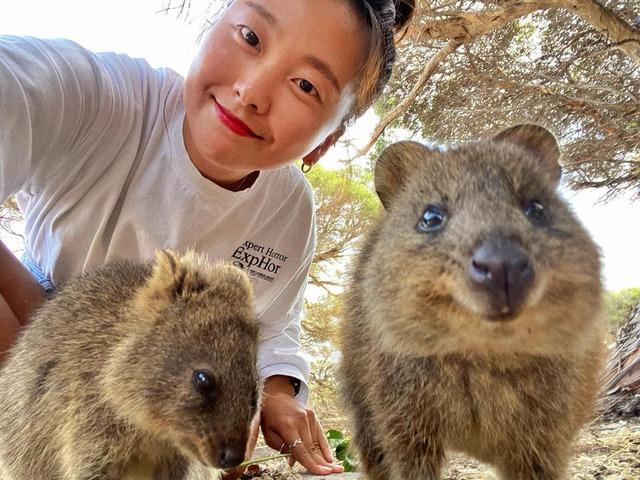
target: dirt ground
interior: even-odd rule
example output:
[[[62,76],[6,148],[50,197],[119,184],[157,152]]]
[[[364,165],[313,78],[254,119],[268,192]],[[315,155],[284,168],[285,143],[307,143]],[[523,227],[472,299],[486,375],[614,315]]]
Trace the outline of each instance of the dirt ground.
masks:
[[[640,418],[614,422],[595,423],[583,431],[575,446],[575,453],[570,464],[568,479],[575,480],[640,480]],[[443,475],[443,479],[456,480],[495,480],[499,479],[489,468],[462,455],[452,455],[448,467]]]
[[[640,480],[640,417],[624,420],[595,422],[582,432],[575,445],[575,453],[570,465],[568,479],[573,480]],[[452,454],[449,458],[448,464],[442,475],[442,480],[497,480],[498,478],[489,467],[460,454]],[[245,474],[242,480],[289,480],[325,478],[302,476],[299,469],[290,470],[284,461],[259,466],[261,470],[251,475]],[[343,480],[357,478],[353,475],[345,475],[343,479],[336,475],[326,478],[333,480]]]

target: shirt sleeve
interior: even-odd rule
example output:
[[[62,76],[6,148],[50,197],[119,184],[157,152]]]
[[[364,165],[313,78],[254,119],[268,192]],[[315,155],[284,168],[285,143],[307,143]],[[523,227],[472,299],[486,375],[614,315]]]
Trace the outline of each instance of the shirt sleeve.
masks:
[[[56,171],[62,173],[65,154],[75,148],[83,148],[83,140],[100,112],[108,106],[104,104],[106,90],[95,55],[70,40],[44,40],[28,37],[0,36],[0,201],[22,190],[29,190],[34,176],[46,180]]]
[[[308,379],[310,374],[310,363],[306,355],[301,350],[301,317],[303,313],[304,295],[315,248],[315,222],[313,222],[309,238],[306,258],[279,298],[269,308],[263,315],[276,315],[284,310],[286,313],[281,320],[285,327],[281,333],[263,338],[260,343],[258,353],[258,365],[260,377],[264,379],[276,375],[284,375],[296,378],[301,381],[300,390],[296,398],[300,403],[307,404],[309,397]],[[289,304],[288,310],[281,307],[284,302]],[[295,294],[293,302],[289,299]]]
[[[283,333],[277,336],[269,338],[261,342],[258,354],[258,364],[260,371],[260,377],[264,379],[276,375],[284,375],[296,378],[301,381],[299,394],[295,398],[305,405],[308,401],[309,395],[308,380],[310,372],[310,366],[309,362],[301,351],[300,346],[300,315],[297,315],[289,324]]]
[[[64,107],[65,93],[73,104],[81,104],[81,98],[70,99],[74,95],[63,86],[65,75],[57,68],[53,55],[54,49],[48,47],[46,43],[35,39],[16,37],[0,37],[0,116],[2,123],[0,130],[0,199],[4,200],[24,187],[30,175],[37,167],[37,158],[53,157],[52,150],[65,127],[70,125]]]

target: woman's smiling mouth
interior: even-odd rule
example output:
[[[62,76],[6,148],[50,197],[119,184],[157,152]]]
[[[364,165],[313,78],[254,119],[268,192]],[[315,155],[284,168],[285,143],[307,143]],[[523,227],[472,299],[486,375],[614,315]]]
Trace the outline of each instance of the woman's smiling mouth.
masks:
[[[248,137],[260,139],[264,138],[256,134],[243,122],[219,104],[212,95],[216,108],[216,112],[219,119],[225,126],[238,135]]]

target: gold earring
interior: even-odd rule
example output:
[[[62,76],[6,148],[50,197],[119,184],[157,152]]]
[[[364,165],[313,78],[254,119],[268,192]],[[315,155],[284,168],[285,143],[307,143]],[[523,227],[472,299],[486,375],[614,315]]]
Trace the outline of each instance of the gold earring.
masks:
[[[301,166],[301,171],[305,174],[309,172],[312,168],[313,167],[313,163],[308,164],[303,161],[302,165]]]

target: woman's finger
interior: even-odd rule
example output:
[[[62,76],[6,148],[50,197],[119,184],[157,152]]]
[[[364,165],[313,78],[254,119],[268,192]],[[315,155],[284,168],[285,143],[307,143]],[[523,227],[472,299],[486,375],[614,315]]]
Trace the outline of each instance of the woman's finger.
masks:
[[[304,443],[300,443],[292,448],[295,459],[311,473],[317,475],[324,475],[333,473],[333,469],[329,466],[322,463],[318,463],[316,460],[306,447]]]
[[[318,445],[323,455],[327,462],[333,463],[334,459],[332,454],[330,445],[325,435],[324,436],[324,431],[320,422],[316,417],[316,435],[314,438],[314,444]]]
[[[310,428],[316,428],[316,420],[315,413],[310,409],[306,409],[303,416],[299,417],[298,428],[304,449],[295,450],[294,453],[299,462],[308,468],[299,457],[302,455],[308,454],[310,460],[317,464],[328,466],[326,461],[320,452],[315,448],[314,441],[314,436]]]
[[[306,427],[309,432],[309,441],[305,442],[305,446],[310,454],[311,454],[317,463],[329,466],[331,462],[327,459],[320,447],[319,440],[318,441],[319,436],[323,436],[321,426],[318,430],[318,420],[313,409],[307,409],[306,416]]]
[[[301,435],[294,429],[288,430],[287,434],[283,434],[288,438],[292,438],[294,440],[285,440],[276,433],[272,431],[269,431],[268,436],[272,444],[278,443],[279,447],[273,447],[279,449],[280,453],[287,453],[291,455],[287,459],[289,466],[293,466],[298,461],[306,468],[313,473],[320,474],[325,474],[330,472],[322,471],[319,472],[312,467],[318,463],[309,455],[309,453],[304,446]]]
[[[333,460],[329,448],[325,448],[325,442],[322,441],[326,439],[323,430],[318,418],[312,410],[308,416],[309,424],[313,442],[313,451],[327,463],[331,463]]]

